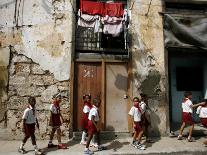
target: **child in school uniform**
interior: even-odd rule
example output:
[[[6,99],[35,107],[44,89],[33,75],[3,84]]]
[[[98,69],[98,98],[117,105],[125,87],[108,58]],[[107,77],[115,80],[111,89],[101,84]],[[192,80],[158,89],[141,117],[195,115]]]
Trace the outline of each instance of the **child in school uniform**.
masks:
[[[62,117],[60,108],[61,98],[62,98],[60,93],[58,93],[54,95],[53,96],[52,100],[53,99],[52,103],[50,107],[50,113],[51,113],[50,117],[49,124],[52,128],[52,130],[50,134],[50,139],[48,144],[48,148],[56,147],[57,146],[59,150],[60,149],[67,149],[67,147],[63,144],[61,142],[61,129],[60,127],[64,121],[63,117]],[[52,143],[54,135],[57,130],[57,134],[58,144],[59,145],[55,145]]]
[[[88,120],[89,122],[88,117],[89,113],[92,107],[93,107],[91,103],[91,95],[87,94],[83,96],[84,103],[83,112],[84,114],[82,120],[82,130],[83,128],[82,136],[80,144],[85,145],[86,145],[87,141],[86,142],[86,137],[88,130]]]
[[[202,101],[203,105],[201,105],[197,108],[197,112],[196,112],[199,116],[200,117],[200,121],[205,128],[207,128],[207,99],[205,99],[203,103]],[[206,147],[207,145],[207,140],[203,142]]]
[[[141,139],[143,134],[143,130],[141,122],[142,109],[141,108],[139,105],[139,101],[138,97],[134,97],[133,100],[133,105],[130,110],[128,114],[131,116],[132,116],[133,121],[134,125],[134,128],[135,132],[133,136],[132,146],[141,150],[145,150],[146,149],[144,145],[141,144]]]
[[[146,136],[146,142],[150,143],[154,142],[149,138],[148,133],[148,129],[150,125],[150,112],[148,106],[148,98],[146,94],[142,94],[142,93],[140,94],[141,98],[140,106],[142,110],[142,114],[141,119],[145,136]]]
[[[106,149],[104,147],[100,145],[100,137],[99,139],[100,129],[98,127],[98,122],[100,118],[99,119],[99,114],[98,110],[100,106],[101,102],[100,100],[95,98],[94,100],[93,98],[93,106],[89,113],[88,118],[89,119],[88,124],[88,139],[86,145],[86,147],[84,151],[84,154],[93,154],[93,151],[89,150],[89,146],[92,139],[95,134],[96,136],[96,138],[98,146],[98,150],[101,150]]]
[[[39,124],[37,118],[37,113],[35,107],[36,101],[34,97],[29,97],[28,100],[29,105],[28,106],[25,110],[22,118],[23,120],[23,131],[25,135],[23,140],[18,150],[19,153],[25,154],[26,152],[24,148],[23,148],[29,137],[30,138],[31,136],[32,144],[34,146],[35,152],[36,155],[41,155],[42,153],[38,148],[36,143],[35,132],[35,124],[39,130]]]
[[[193,141],[192,137],[192,133],[194,128],[194,122],[192,117],[193,109],[194,108],[203,104],[201,103],[193,105],[192,100],[191,102],[192,96],[192,92],[188,91],[187,90],[184,94],[184,98],[182,104],[182,124],[180,130],[180,132],[178,136],[178,140],[182,140],[182,136],[183,132],[184,129],[187,124],[191,126],[189,130],[189,134],[187,139],[189,143]]]

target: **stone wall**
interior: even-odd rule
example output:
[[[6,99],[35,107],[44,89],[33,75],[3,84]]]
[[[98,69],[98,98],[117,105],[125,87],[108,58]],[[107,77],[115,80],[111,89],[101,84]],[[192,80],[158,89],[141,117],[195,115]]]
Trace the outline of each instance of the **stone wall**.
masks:
[[[62,111],[67,123],[64,123],[63,130],[63,134],[66,139],[68,136],[70,111],[69,110],[70,105],[69,94],[71,56],[73,51],[73,34],[74,8],[72,0],[0,0],[0,54],[3,52],[12,56],[6,60],[9,62],[8,64],[3,66],[4,70],[2,70],[2,63],[0,63],[0,76],[1,83],[4,87],[0,91],[0,97],[1,99],[0,106],[5,105],[8,107],[1,110],[0,115],[1,119],[7,110],[7,119],[2,121],[0,125],[0,138],[2,137],[8,139],[17,139],[21,138],[21,119],[23,111],[27,104],[27,100],[29,96],[34,96],[37,101],[37,106],[40,123],[40,131],[38,134],[38,138],[47,138],[48,130],[48,120],[49,114],[48,110],[52,94],[56,93],[59,88],[66,97],[62,104],[63,108]],[[9,71],[6,69],[9,64]],[[8,135],[3,134],[8,132]],[[4,79],[2,84],[2,78]]]
[[[68,137],[69,127],[69,119],[70,115],[69,104],[69,81],[67,80],[63,81],[59,81],[54,78],[54,75],[47,70],[42,70],[39,64],[35,63],[29,58],[23,55],[19,54],[13,49],[11,53],[11,62],[9,68],[10,77],[9,75],[8,101],[7,106],[8,111],[7,116],[7,125],[8,131],[15,140],[21,138],[22,121],[21,120],[24,109],[27,107],[28,103],[27,101],[29,96],[35,97],[37,102],[36,106],[38,113],[37,113],[40,124],[40,131],[37,136],[42,139],[48,138],[47,136],[51,128],[48,125],[48,119],[50,115],[49,108],[51,103],[51,99],[52,95],[56,93],[60,90],[62,94],[63,94],[65,98],[61,104],[63,116],[66,122],[63,124],[62,131],[62,136]]]
[[[130,0],[129,6],[131,13],[130,33],[131,39],[131,51],[133,68],[132,73],[133,77],[132,86],[133,92],[133,96],[137,96],[141,93],[146,93],[149,97],[149,107],[151,108],[152,118],[152,135],[165,135],[169,130],[169,119],[167,95],[168,94],[167,85],[167,80],[165,64],[164,44],[163,37],[163,25],[162,16],[158,14],[163,11],[164,5],[161,0],[135,0],[137,1]]]

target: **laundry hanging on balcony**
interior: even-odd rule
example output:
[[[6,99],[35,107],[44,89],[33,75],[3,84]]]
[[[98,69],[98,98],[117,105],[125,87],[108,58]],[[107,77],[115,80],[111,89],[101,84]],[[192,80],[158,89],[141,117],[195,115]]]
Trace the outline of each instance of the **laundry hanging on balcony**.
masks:
[[[79,16],[78,21],[78,25],[82,27],[92,28],[94,29],[94,33],[100,32],[100,24],[101,24],[100,20],[100,16],[98,15],[92,15],[80,13],[80,9],[78,15]]]
[[[94,33],[101,32],[103,32],[105,34],[110,34],[114,37],[116,37],[120,35],[120,34],[124,29],[124,25],[126,22],[127,11],[125,11],[123,7],[123,3],[105,2],[107,3],[102,2],[88,1],[82,0],[80,6],[80,10],[78,14],[78,26],[85,27],[89,27],[94,29]],[[101,23],[99,22],[102,21]]]
[[[88,1],[81,1],[80,7],[81,13],[92,15],[98,15],[103,16],[104,14],[104,3],[100,2]]]

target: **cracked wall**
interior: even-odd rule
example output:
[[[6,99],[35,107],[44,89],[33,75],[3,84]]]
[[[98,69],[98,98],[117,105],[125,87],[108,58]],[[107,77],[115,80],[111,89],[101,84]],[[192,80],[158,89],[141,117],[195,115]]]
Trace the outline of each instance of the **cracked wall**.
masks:
[[[1,87],[0,96],[1,101],[0,104],[1,108],[5,105],[5,111],[7,111],[7,119],[0,124],[2,130],[4,127],[8,134],[6,138],[11,139],[17,139],[22,138],[21,125],[21,117],[27,103],[27,98],[30,96],[34,96],[37,101],[37,106],[41,127],[40,132],[37,137],[43,139],[47,138],[49,129],[48,124],[49,111],[48,111],[51,99],[51,96],[59,90],[64,94],[66,98],[63,102],[63,107],[62,111],[64,116],[67,121],[64,123],[62,133],[65,138],[68,138],[69,133],[70,102],[69,98],[70,72],[71,58],[73,47],[73,23],[74,17],[73,6],[73,1],[69,0],[0,0],[0,55],[2,59],[8,60],[11,63],[3,64],[0,60],[0,69],[1,73],[0,80]],[[3,116],[3,110],[0,111],[0,121]]]
[[[133,80],[132,82],[133,96],[138,96],[138,94],[143,93],[147,94],[149,97],[149,107],[151,108],[152,118],[152,127],[153,129],[151,133],[154,135],[166,135],[169,130],[168,109],[168,104],[166,96],[167,92],[166,81],[166,74],[164,48],[163,33],[163,29],[162,16],[159,15],[159,12],[162,12],[164,5],[161,0],[135,0],[137,1],[131,0],[129,4],[129,7],[131,11],[131,23],[130,28],[131,40],[132,64],[132,70]]]

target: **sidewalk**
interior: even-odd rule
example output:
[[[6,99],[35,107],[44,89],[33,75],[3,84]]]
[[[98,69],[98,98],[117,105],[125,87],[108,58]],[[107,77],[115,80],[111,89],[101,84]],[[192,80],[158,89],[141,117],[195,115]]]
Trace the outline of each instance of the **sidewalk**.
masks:
[[[116,139],[114,140],[108,141],[104,141],[102,145],[107,146],[107,150],[96,152],[94,152],[94,154],[101,155],[133,155],[137,154],[142,155],[148,154],[153,155],[163,154],[162,155],[168,154],[173,155],[206,155],[207,153],[207,147],[206,147],[202,144],[205,139],[205,138],[196,137],[196,142],[189,142],[188,143],[186,139],[179,141],[176,139],[178,138],[161,137],[163,138],[158,138],[152,139],[156,142],[154,143],[144,143],[147,147],[147,149],[142,151],[135,148],[131,146],[131,138]],[[69,148],[65,150],[59,150],[55,148],[51,149],[47,149],[47,142],[49,141],[37,141],[39,148],[43,150],[47,155],[83,155],[84,147],[84,146],[79,144],[79,141],[74,141],[70,140],[72,141],[66,142],[69,147]],[[0,141],[0,155],[20,155],[17,151],[18,146],[20,145],[20,141]],[[29,152],[25,155],[34,155],[33,148],[31,144],[31,141],[29,140],[24,148]],[[91,150],[96,150],[95,148],[91,148]]]

